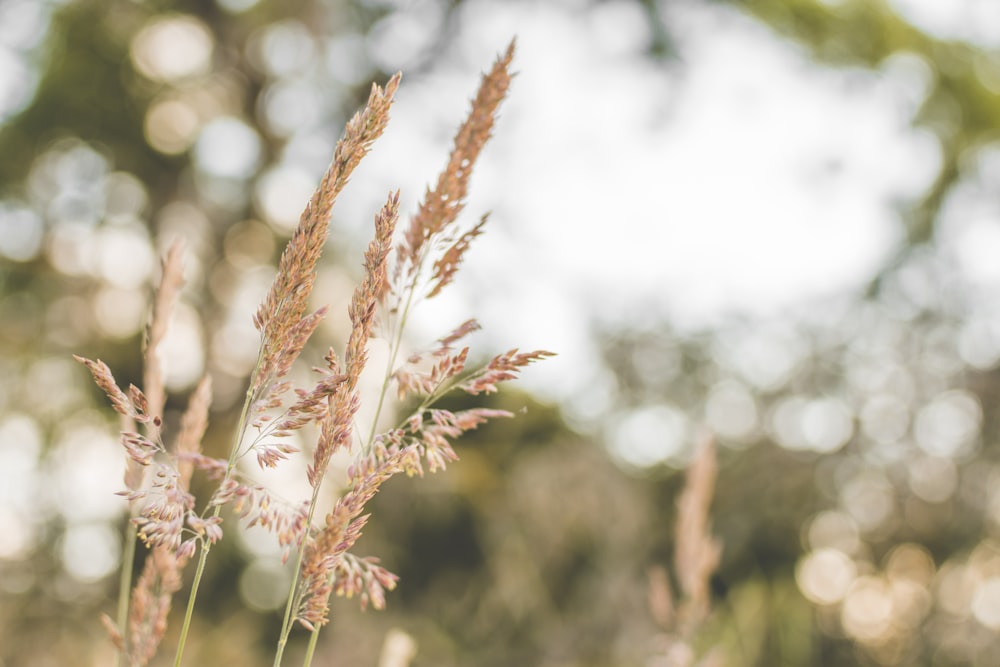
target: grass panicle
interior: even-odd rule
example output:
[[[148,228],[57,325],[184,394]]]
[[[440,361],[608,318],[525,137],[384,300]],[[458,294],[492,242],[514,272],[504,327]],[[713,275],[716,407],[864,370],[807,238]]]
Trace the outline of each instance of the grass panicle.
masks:
[[[667,570],[661,566],[651,567],[649,573],[649,608],[662,633],[658,638],[659,654],[656,663],[669,667],[723,667],[723,656],[720,648],[712,647],[699,657],[695,648],[695,639],[708,618],[711,607],[710,581],[720,563],[722,544],[711,535],[710,511],[717,474],[717,461],[713,439],[706,437],[700,444],[686,474],[684,486],[677,502],[677,517],[674,533],[674,573],[679,589],[679,594],[673,590]]]
[[[193,553],[193,542],[184,543],[182,537],[183,523],[194,501],[188,490],[193,470],[192,464],[179,458],[175,467],[156,462],[157,456],[166,453],[161,437],[162,415],[166,402],[165,382],[159,348],[167,333],[170,319],[183,283],[183,245],[177,241],[169,248],[162,264],[161,281],[155,293],[150,321],[145,332],[143,358],[143,391],[131,385],[127,395],[119,387],[104,362],[75,357],[89,368],[96,382],[107,394],[116,410],[129,422],[142,424],[147,434],[141,435],[127,427],[122,430],[121,442],[126,452],[125,491],[121,492],[130,502],[131,518],[124,542],[123,569],[117,620],[105,617],[103,621],[119,651],[118,662],[141,667],[153,658],[165,634],[173,596],[182,586],[182,570]],[[181,419],[181,426],[172,452],[177,455],[198,453],[206,429],[211,396],[211,379],[206,376],[198,384]],[[131,571],[137,537],[151,549],[130,595]],[[145,470],[155,469],[147,490],[142,489]]]
[[[544,351],[500,354],[478,369],[469,370],[470,348],[455,345],[480,327],[470,319],[438,340],[428,353],[413,355],[397,367],[409,314],[420,300],[436,296],[452,282],[470,244],[483,233],[487,216],[468,229],[458,226],[471,171],[494,127],[497,110],[509,87],[513,42],[484,77],[466,120],[460,127],[447,165],[413,216],[396,253],[392,252],[399,214],[399,192],[392,192],[374,219],[374,235],[364,255],[364,274],[349,303],[350,336],[341,355],[331,348],[313,386],[295,388],[287,377],[328,312],[325,306],[309,313],[309,303],[334,204],[353,171],[385,129],[400,76],[395,74],[383,89],[374,84],[365,107],[348,122],[328,167],[281,256],[275,278],[252,319],[261,336],[258,359],[249,380],[240,418],[232,437],[228,460],[201,454],[211,402],[211,382],[206,376],[192,392],[170,449],[163,444],[161,432],[166,394],[159,349],[182,284],[180,245],[168,249],[145,338],[143,390],[133,386],[123,391],[105,363],[78,357],[127,424],[143,424],[144,433],[124,427],[121,439],[130,471],[123,493],[132,507],[129,542],[141,541],[149,551],[131,594],[120,601],[117,620],[103,619],[119,652],[119,664],[142,666],[153,658],[165,633],[174,595],[181,588],[185,566],[197,561],[173,663],[180,666],[210,548],[223,538],[223,508],[229,507],[247,526],[260,525],[274,533],[287,561],[294,554],[294,571],[273,664],[279,665],[294,625],[312,630],[304,664],[310,664],[320,628],[328,622],[331,596],[358,597],[362,607],[383,608],[398,579],[375,558],[352,553],[368,520],[367,506],[385,482],[400,473],[412,476],[441,470],[457,459],[453,439],[493,418],[513,416],[507,411],[478,408],[453,413],[433,406],[446,392],[490,393],[529,364],[552,354]],[[272,468],[301,452],[286,439],[310,423],[318,426],[306,477],[311,497],[300,503],[287,502],[237,471],[236,461],[252,453],[261,469]],[[367,364],[369,340],[384,332],[391,352],[367,439],[360,436],[356,423],[363,398],[359,382]],[[352,460],[331,510],[323,517],[315,516],[332,455],[348,451]],[[389,394],[418,403],[412,412],[387,431],[378,433],[379,417]],[[197,470],[216,485],[206,501],[191,493],[191,477]],[[133,582],[123,573],[123,592]]]
[[[294,355],[288,353],[291,335],[302,319],[316,278],[316,266],[327,238],[330,214],[337,197],[346,185],[351,174],[387,126],[390,108],[401,77],[397,74],[389,80],[384,90],[373,84],[367,105],[348,122],[343,136],[337,144],[332,161],[319,186],[301,215],[300,222],[280,259],[276,278],[254,317],[255,324],[262,335],[262,352],[253,383],[252,394],[257,392],[280,374],[277,359]]]
[[[362,442],[351,470],[348,488],[325,518],[323,528],[309,540],[302,561],[303,588],[293,596],[297,601],[300,623],[316,630],[326,623],[330,592],[357,593],[356,587],[337,586],[335,573],[343,564],[367,520],[363,508],[388,478],[401,472],[411,475],[423,475],[422,459],[433,473],[458,458],[448,440],[492,417],[509,415],[501,411],[484,411],[475,419],[448,418],[445,411],[431,411],[431,404],[450,390],[462,387],[468,347],[451,356],[451,345],[479,327],[472,319],[441,339],[432,354],[439,360],[427,376],[406,369],[420,360],[419,354],[398,369],[395,365],[410,310],[422,298],[433,298],[451,281],[470,242],[482,233],[486,216],[468,232],[458,231],[457,222],[465,200],[473,165],[491,134],[499,106],[511,83],[510,66],[514,51],[513,42],[483,78],[466,120],[458,130],[451,155],[434,188],[429,189],[405,232],[391,273],[385,273],[389,247],[377,219],[375,237],[366,256],[366,278],[355,294],[350,307],[352,331],[345,356],[347,381],[330,398],[330,410],[309,479],[319,485],[326,456],[320,456],[320,451],[336,451],[351,442],[353,420],[359,407],[357,394],[351,390],[365,360],[364,349],[378,305],[391,322],[387,335],[390,348],[389,363],[368,438]],[[399,427],[381,435],[376,433],[379,416],[393,381],[399,397],[422,390],[424,401]],[[372,574],[366,580],[376,587],[361,595],[362,603],[382,599],[382,581],[393,580]],[[550,354],[540,350],[517,360],[521,366]],[[494,383],[513,378],[516,372],[501,378],[493,373]],[[423,274],[427,264],[434,268],[429,278]]]
[[[155,295],[150,321],[145,331],[143,362],[143,387],[147,402],[147,409],[152,415],[162,417],[166,399],[165,383],[162,363],[159,352],[160,346],[167,332],[170,319],[183,283],[183,242],[177,241],[170,246],[162,263],[160,283]],[[148,426],[150,430],[159,428],[154,419]],[[149,433],[152,439],[158,439],[158,433]]]
[[[516,46],[513,40],[505,52],[494,64],[490,72],[486,74],[472,103],[469,115],[456,134],[447,164],[433,188],[428,188],[416,214],[412,218],[400,247],[397,281],[410,285],[417,280],[424,265],[428,247],[454,231],[453,227],[465,205],[469,181],[475,162],[492,133],[499,105],[507,94],[512,76],[509,70]],[[441,264],[434,277],[437,283],[432,289],[433,294],[438,294],[448,281],[443,278],[449,264],[458,265],[453,255],[452,261]],[[459,243],[464,234],[457,234],[451,241],[451,245]]]
[[[360,407],[360,397],[357,390],[357,385],[367,361],[367,346],[375,323],[379,295],[385,293],[387,262],[398,217],[399,192],[390,195],[386,203],[375,219],[375,236],[365,253],[365,277],[353,294],[348,313],[352,326],[345,356],[345,371],[343,379],[329,396],[329,413],[323,424],[322,435],[316,447],[313,462],[308,472],[311,485],[318,487],[333,453],[349,445],[355,416]]]

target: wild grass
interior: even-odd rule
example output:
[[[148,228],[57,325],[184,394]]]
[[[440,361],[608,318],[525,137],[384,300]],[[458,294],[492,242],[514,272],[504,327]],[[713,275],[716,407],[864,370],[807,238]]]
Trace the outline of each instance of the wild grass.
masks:
[[[679,591],[675,591],[666,568],[654,565],[649,572],[649,606],[654,619],[662,631],[658,639],[658,653],[650,663],[657,667],[720,667],[724,664],[721,646],[711,647],[700,655],[695,644],[709,617],[711,602],[710,580],[720,563],[722,544],[711,535],[709,511],[712,502],[717,474],[717,461],[713,439],[705,438],[701,443],[686,473],[684,485],[677,502],[677,515],[674,532],[674,575]]]
[[[368,520],[367,505],[387,480],[401,472],[410,476],[439,471],[458,458],[451,443],[465,432],[509,412],[483,408],[452,412],[434,407],[449,392],[490,393],[551,352],[512,350],[496,355],[481,367],[469,368],[469,347],[461,342],[480,326],[472,319],[449,329],[428,352],[401,359],[409,317],[419,304],[440,294],[453,280],[472,241],[484,231],[485,216],[471,226],[461,223],[471,171],[490,135],[511,81],[512,43],[483,78],[467,118],[458,130],[447,164],[404,229],[398,233],[399,193],[390,193],[374,220],[374,236],[364,255],[364,275],[349,304],[350,335],[344,351],[327,350],[312,386],[295,388],[287,377],[328,312],[308,310],[332,209],[351,174],[386,127],[401,75],[394,75],[383,88],[373,84],[366,106],[348,122],[329,166],[280,259],[276,277],[252,319],[260,335],[259,352],[226,460],[209,457],[200,452],[212,401],[210,377],[203,378],[192,393],[176,434],[163,434],[164,380],[157,354],[182,282],[182,248],[176,244],[167,254],[145,338],[143,387],[121,388],[105,363],[80,357],[124,423],[120,440],[128,461],[123,492],[130,509],[117,613],[102,620],[118,650],[118,664],[138,667],[148,664],[162,646],[174,600],[192,560],[195,567],[172,664],[182,665],[199,589],[213,547],[230,531],[223,514],[226,508],[249,525],[260,525],[272,531],[294,569],[273,661],[278,667],[296,624],[311,633],[303,664],[310,665],[321,629],[328,621],[331,595],[358,597],[362,605],[381,609],[398,579],[374,558],[359,556],[352,551]],[[251,455],[261,468],[272,468],[292,457],[307,457],[308,501],[294,507],[242,476],[236,463]],[[367,365],[370,340],[377,335],[388,341],[388,359],[370,425],[357,423],[362,400],[358,382]],[[325,516],[317,515],[321,490],[330,483],[330,459],[340,451],[352,457],[343,491]],[[388,430],[377,429],[392,393],[403,404],[417,406]],[[293,446],[291,436],[310,425],[318,435],[309,453]],[[193,473],[212,479],[214,492],[198,499],[190,492]],[[138,541],[149,551],[137,578],[129,569]]]

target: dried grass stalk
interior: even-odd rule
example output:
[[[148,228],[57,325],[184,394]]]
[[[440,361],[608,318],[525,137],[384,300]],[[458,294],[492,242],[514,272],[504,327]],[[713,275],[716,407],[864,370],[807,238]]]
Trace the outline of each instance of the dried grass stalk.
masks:
[[[98,387],[104,391],[116,412],[126,417],[139,421],[146,421],[145,417],[133,403],[131,397],[120,388],[115,380],[109,367],[100,359],[92,360],[73,354],[75,360],[85,365],[91,373],[94,380]]]
[[[243,521],[271,529],[286,552],[297,546],[296,567],[275,658],[278,666],[294,621],[315,629],[326,623],[331,594],[360,598],[362,606],[381,608],[398,578],[373,559],[350,553],[368,520],[365,507],[386,481],[396,474],[423,475],[424,461],[432,473],[458,459],[450,441],[490,419],[513,416],[510,412],[481,408],[452,413],[432,406],[446,392],[490,393],[529,364],[552,354],[541,350],[521,354],[515,349],[496,357],[477,370],[467,371],[469,348],[452,349],[459,340],[480,327],[471,319],[437,341],[429,371],[394,367],[409,307],[418,299],[435,296],[452,281],[472,241],[481,234],[487,217],[465,232],[457,227],[457,217],[464,205],[471,170],[491,132],[498,106],[509,88],[513,42],[483,79],[467,119],[457,134],[448,164],[412,219],[390,276],[389,262],[399,213],[399,192],[391,193],[375,219],[375,233],[364,257],[364,275],[347,309],[352,329],[341,361],[331,349],[316,384],[308,389],[295,388],[296,400],[286,410],[283,395],[293,387],[285,378],[326,313],[326,308],[306,313],[334,203],[355,168],[384,129],[400,76],[391,77],[384,90],[373,85],[366,107],[349,121],[331,162],[280,259],[277,275],[253,319],[261,335],[261,347],[228,460],[210,458],[200,453],[211,401],[211,384],[205,377],[192,393],[170,453],[162,444],[160,430],[166,395],[158,351],[181,284],[181,246],[173,245],[167,254],[146,337],[144,389],[119,387],[104,362],[80,358],[123,418],[146,424],[145,436],[126,428],[121,438],[132,468],[152,470],[150,488],[142,489],[133,475],[124,494],[131,502],[146,499],[131,521],[150,552],[132,593],[130,609],[115,622],[105,620],[128,665],[140,667],[149,663],[164,635],[173,595],[181,587],[183,569],[201,547],[174,662],[181,662],[198,588],[210,547],[222,537],[222,507],[230,504]],[[318,527],[311,527],[320,489],[333,453],[351,448],[360,401],[358,387],[380,311],[396,315],[389,345],[392,351],[370,436],[355,451],[345,490]],[[308,474],[313,498],[294,509],[276,501],[267,489],[243,482],[235,467],[238,456],[254,452],[261,467],[273,467],[299,450],[281,439],[311,422],[319,423],[319,435]],[[403,395],[420,396],[421,403],[398,427],[376,436],[379,409],[393,377]],[[199,513],[189,485],[195,468],[219,483]],[[259,431],[247,450],[242,443],[251,424]],[[308,665],[316,639],[314,632],[306,659]]]
[[[162,272],[160,284],[156,292],[150,322],[146,329],[143,362],[143,386],[148,404],[148,412],[154,417],[162,417],[166,397],[163,368],[159,353],[159,348],[167,332],[169,323],[183,280],[182,260],[183,256],[183,243],[178,241],[172,244],[162,262]]]
[[[375,220],[375,237],[370,243],[365,255],[365,276],[353,295],[348,311],[352,326],[345,357],[346,370],[343,381],[335,388],[329,399],[329,413],[322,425],[322,434],[315,451],[313,463],[308,472],[310,482],[314,487],[320,483],[333,453],[349,445],[355,416],[360,406],[357,384],[367,361],[367,345],[373,331],[380,294],[384,294],[387,281],[387,262],[398,217],[399,192],[391,194]]]
[[[146,559],[143,570],[132,592],[128,623],[127,664],[136,667],[144,667],[155,654],[165,634],[173,596],[182,586],[182,572],[192,556],[194,543],[189,541],[187,549],[179,549],[171,545],[155,545]],[[187,408],[181,418],[181,428],[176,439],[174,451],[178,454],[178,472],[175,482],[182,493],[188,493],[194,466],[190,455],[200,453],[202,439],[207,428],[209,407],[211,403],[211,380],[206,375],[192,392]]]
[[[180,421],[180,430],[175,441],[174,451],[178,458],[179,483],[184,490],[189,490],[194,464],[190,456],[201,452],[201,443],[207,429],[209,408],[211,404],[211,377],[206,375],[198,384],[190,396],[188,405]]]
[[[714,441],[706,437],[701,443],[687,471],[683,489],[678,499],[678,516],[675,528],[674,570],[680,588],[679,595],[673,591],[667,571],[661,567],[652,567],[649,572],[649,605],[652,616],[665,632],[660,638],[663,645],[660,662],[667,667],[722,667],[722,651],[713,647],[698,661],[693,645],[693,640],[707,618],[711,605],[710,580],[719,564],[721,555],[721,543],[711,535],[709,514],[717,472]]]
[[[399,251],[399,261],[394,280],[404,285],[415,285],[432,241],[442,235],[447,235],[465,204],[469,181],[475,162],[491,135],[499,105],[506,95],[512,79],[509,69],[516,48],[513,40],[504,53],[485,76],[473,101],[469,115],[457,132],[449,158],[433,189],[428,188],[421,204],[409,224]],[[464,235],[456,234],[447,260],[434,266],[431,293],[436,294],[449,282],[471,239],[480,233],[484,220],[472,231]]]
[[[335,201],[354,170],[386,127],[393,98],[400,81],[400,74],[395,74],[384,90],[373,84],[367,105],[348,122],[343,136],[337,144],[332,162],[314,194],[301,216],[299,224],[281,257],[275,280],[254,318],[255,325],[262,334],[262,353],[252,390],[254,395],[271,381],[276,370],[276,359],[283,354],[294,358],[299,350],[290,356],[287,349],[294,329],[303,318],[316,277],[316,265],[327,237],[330,214]]]
[[[675,531],[675,566],[680,589],[690,606],[691,622],[700,622],[707,613],[710,605],[710,579],[719,564],[721,553],[721,543],[711,536],[709,512],[713,496],[717,469],[714,442],[710,439],[705,439],[687,471],[685,485],[678,501],[678,519]]]
[[[105,617],[103,621],[126,664],[135,667],[146,665],[153,657],[164,635],[172,597],[182,584],[181,572],[190,556],[191,549],[181,549],[180,531],[193,499],[187,491],[193,467],[189,462],[178,461],[178,473],[169,466],[157,464],[153,486],[154,498],[139,510],[132,522],[139,527],[139,535],[152,549],[131,595],[126,597],[129,569],[123,568],[123,591],[116,623]],[[121,441],[127,453],[126,496],[132,504],[148,495],[141,488],[144,468],[153,464],[156,456],[165,452],[160,436],[166,393],[158,349],[167,332],[168,323],[182,283],[182,244],[175,243],[164,258],[161,282],[156,291],[150,322],[146,331],[144,358],[144,376],[145,392],[134,386],[126,393],[118,386],[105,363],[74,357],[89,368],[98,386],[105,391],[116,411],[130,421],[143,423],[146,428],[146,437],[134,432],[126,425]],[[181,420],[182,428],[175,445],[175,453],[197,454],[207,425],[208,408],[211,401],[208,377],[199,383]],[[135,534],[134,528],[129,528],[124,558],[131,564]]]
[[[363,604],[382,605],[385,589],[393,586],[396,580],[381,569],[353,567],[349,563],[371,562],[348,553],[366,524],[365,506],[386,480],[397,473],[422,474],[422,458],[432,472],[444,469],[447,463],[458,459],[449,441],[493,417],[512,416],[504,411],[478,409],[456,414],[429,407],[452,388],[474,393],[494,392],[498,383],[515,378],[522,367],[551,354],[542,350],[518,355],[516,349],[495,358],[479,371],[465,372],[469,348],[453,352],[452,344],[480,327],[471,319],[443,338],[432,352],[435,361],[429,371],[393,367],[410,308],[421,298],[432,298],[451,282],[471,242],[482,233],[486,217],[470,230],[460,233],[456,223],[465,201],[471,169],[491,133],[498,107],[512,80],[508,70],[514,51],[513,42],[484,77],[467,118],[458,131],[448,163],[412,219],[396,256],[391,283],[385,279],[391,228],[380,221],[396,220],[394,197],[376,220],[376,234],[367,254],[365,279],[354,295],[350,308],[352,331],[344,359],[346,379],[329,398],[329,413],[322,423],[322,433],[310,473],[310,481],[317,489],[332,452],[349,446],[359,402],[355,386],[366,359],[366,347],[380,302],[394,320],[390,338],[390,359],[370,435],[351,469],[349,488],[325,518],[323,527],[310,536],[303,555],[297,620],[313,629],[326,623],[330,595],[360,593]],[[376,437],[375,426],[391,379],[396,381],[401,397],[414,394],[424,399],[402,427]],[[422,267],[431,265],[430,288],[422,290]],[[330,354],[331,372],[339,372],[340,366]],[[411,366],[421,361],[421,354],[407,361]]]

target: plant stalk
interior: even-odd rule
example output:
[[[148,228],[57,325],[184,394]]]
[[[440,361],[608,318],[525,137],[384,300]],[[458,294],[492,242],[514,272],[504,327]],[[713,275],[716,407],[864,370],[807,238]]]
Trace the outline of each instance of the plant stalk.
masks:
[[[211,543],[203,539],[201,546],[201,552],[190,592],[173,665],[175,667],[180,667],[200,583],[203,576]],[[244,437],[250,409],[254,397],[253,388],[255,384],[252,376],[241,413],[234,442],[231,449],[226,471],[220,486],[225,485],[232,476],[234,470],[238,452]],[[217,504],[212,514],[213,518],[218,518],[221,514],[222,506]],[[258,369],[260,361],[258,357]]]
[[[133,576],[137,539],[135,533],[131,528],[131,520],[132,516],[130,511],[125,533],[125,543],[122,556],[122,566],[120,576],[116,621],[119,630],[122,634],[123,648],[117,651],[114,663],[115,667],[120,667],[124,653],[127,648],[127,640],[128,634],[127,630],[132,576]]]
[[[310,667],[311,663],[318,641],[318,637],[320,628],[317,627],[311,634],[310,640],[308,645],[306,654],[303,663],[303,667]]]
[[[305,531],[300,541],[293,572],[294,572],[290,588],[281,631],[278,642],[273,667],[280,667],[281,660],[294,622],[294,609],[298,604],[301,597],[299,588],[301,573],[301,568],[318,498],[322,478],[318,478],[309,505],[309,510],[305,526]]]
[[[368,451],[374,441],[378,422],[388,390],[389,383],[402,345],[402,340],[409,313],[413,303],[416,290],[416,283],[419,272],[417,270],[413,282],[409,287],[405,305],[400,315],[398,326],[392,337],[389,359],[387,363],[386,371],[371,425],[368,437],[364,445],[364,451]],[[421,257],[421,266],[424,261]]]

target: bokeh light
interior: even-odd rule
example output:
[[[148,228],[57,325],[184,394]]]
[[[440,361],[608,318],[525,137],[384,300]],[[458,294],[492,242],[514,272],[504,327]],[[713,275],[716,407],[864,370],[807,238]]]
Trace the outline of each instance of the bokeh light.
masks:
[[[817,604],[824,605],[834,604],[843,600],[856,575],[856,566],[848,556],[836,549],[821,549],[810,553],[800,562],[796,570],[796,580],[800,590],[808,599]]]
[[[120,533],[109,525],[102,524],[78,524],[68,527],[62,539],[62,561],[67,572],[82,582],[96,582],[113,573],[118,568],[120,557]]]
[[[290,580],[287,568],[277,559],[271,560],[258,558],[245,568],[239,578],[239,590],[241,599],[252,609],[262,612],[269,612],[281,609],[285,603]]]
[[[156,150],[167,155],[179,154],[189,149],[194,143],[200,128],[200,120],[197,110],[183,100],[175,99],[164,99],[150,106],[146,114],[144,129],[146,141]]]
[[[11,0],[0,5],[0,122],[21,111],[30,103],[38,85],[39,71],[29,62],[37,56],[48,31],[54,7],[57,3],[46,0]]]
[[[38,467],[43,445],[43,434],[37,422],[28,414],[9,412],[0,424],[0,515],[0,560],[7,559],[12,560],[26,557],[35,545],[41,525],[40,517],[32,499],[37,497],[42,480]]]
[[[916,417],[914,428],[917,443],[923,450],[932,455],[947,457],[967,456],[976,443],[981,420],[981,408],[977,399],[967,392],[959,390],[951,390],[935,397],[932,401],[921,408]]]
[[[303,169],[292,166],[277,165],[260,176],[256,184],[255,195],[257,205],[265,218],[276,230],[289,235],[298,222],[302,209],[301,201],[307,201],[315,187],[314,178]]]
[[[712,387],[706,399],[706,422],[712,431],[728,441],[743,441],[755,434],[758,423],[758,413],[752,393],[740,382],[733,380],[727,380],[719,383]]]
[[[285,19],[268,25],[253,33],[247,43],[247,55],[250,63],[262,72],[275,77],[287,76],[305,71],[314,61],[317,55],[316,45],[312,34],[302,22],[294,19]]]
[[[842,607],[841,622],[844,629],[847,634],[863,642],[876,642],[881,639],[890,631],[893,618],[893,602],[891,588],[883,578],[869,576],[862,576],[853,581],[848,590]]]
[[[143,326],[147,320],[149,304],[145,293],[139,289],[108,286],[100,289],[94,297],[93,310],[99,331],[105,336],[118,339],[126,339],[137,333]]]
[[[983,581],[977,586],[971,602],[972,615],[983,625],[993,630],[1000,630],[1000,577],[991,577]]]
[[[848,514],[837,510],[826,510],[817,514],[808,524],[808,545],[813,549],[818,550],[826,548],[836,550],[844,554],[852,555],[858,552],[862,544],[857,524]]]
[[[842,506],[851,516],[863,532],[875,532],[894,516],[895,504],[895,489],[885,475],[873,468],[861,472],[845,483],[842,488],[840,501]]]
[[[639,467],[646,467],[665,462],[677,463],[684,460],[689,454],[691,424],[684,412],[671,405],[657,405],[635,410],[626,416],[616,427],[611,442],[613,454],[623,460],[626,464]]]
[[[47,490],[48,498],[43,499],[70,524],[117,520],[127,509],[124,500],[115,495],[107,493],[108,488],[120,490],[124,469],[118,439],[107,429],[103,419],[93,412],[89,411],[75,414],[61,421],[52,452],[46,462],[52,484]]]
[[[407,64],[418,60],[422,52],[432,45],[434,37],[441,29],[445,17],[444,7],[441,3],[431,2],[419,2],[410,4],[400,10],[388,14],[373,25],[368,35],[367,44],[369,57],[381,70],[391,72],[404,69]]]
[[[171,326],[160,348],[165,374],[165,382],[168,390],[179,391],[192,387],[203,375],[206,363],[206,355],[201,318],[196,310],[182,302],[176,309]]]
[[[41,250],[44,238],[42,221],[33,209],[19,202],[8,201],[0,203],[0,254],[10,260],[24,262],[34,259]]]
[[[156,16],[134,35],[130,45],[131,58],[138,71],[150,79],[160,82],[176,82],[183,79],[208,73],[214,44],[210,30],[201,20],[191,15],[178,15]]]
[[[940,503],[950,499],[957,489],[959,479],[957,466],[951,459],[931,457],[915,458],[910,464],[909,469],[910,474],[909,485],[914,494],[926,501],[932,503]]]
[[[256,171],[261,155],[261,144],[259,136],[255,129],[239,119],[227,117],[222,117],[213,120],[202,128],[194,147],[194,160],[197,167],[210,175],[224,178],[243,179],[250,177]]]

